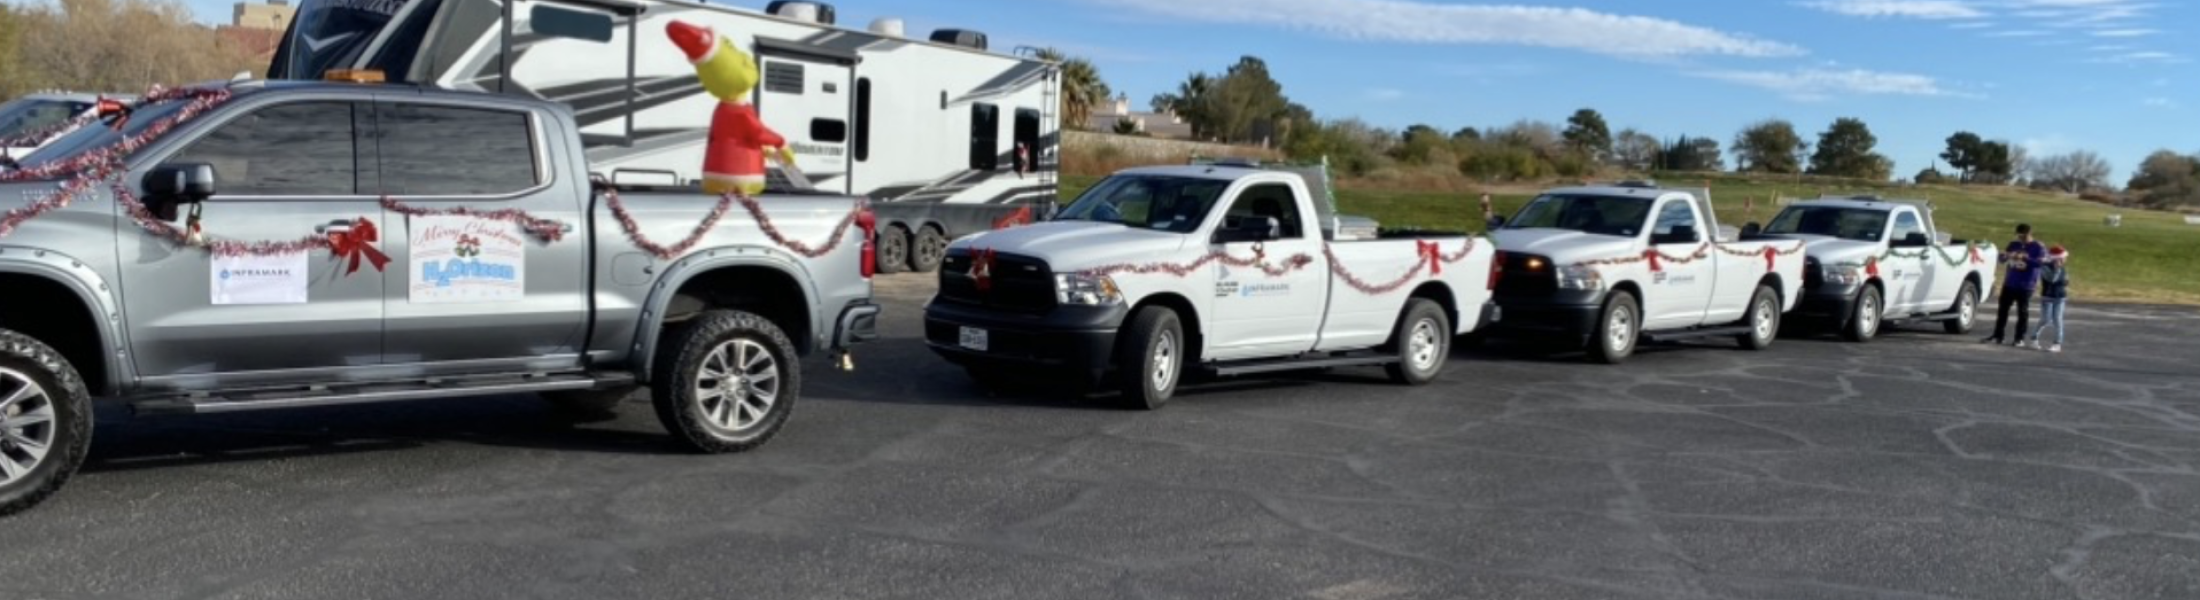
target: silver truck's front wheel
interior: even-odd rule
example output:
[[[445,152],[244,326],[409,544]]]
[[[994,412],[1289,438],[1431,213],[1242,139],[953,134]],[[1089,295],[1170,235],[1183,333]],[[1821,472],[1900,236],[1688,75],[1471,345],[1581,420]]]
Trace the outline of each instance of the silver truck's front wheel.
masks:
[[[800,371],[793,361],[793,345],[777,326],[760,316],[739,311],[710,311],[683,326],[676,335],[661,342],[662,353],[652,382],[653,402],[663,424],[685,445],[699,451],[714,453],[743,451],[762,445],[784,425],[799,394]]]
[[[31,338],[0,329],[0,517],[30,508],[58,490],[80,468],[90,444],[92,416],[89,394],[73,367],[51,348]]]

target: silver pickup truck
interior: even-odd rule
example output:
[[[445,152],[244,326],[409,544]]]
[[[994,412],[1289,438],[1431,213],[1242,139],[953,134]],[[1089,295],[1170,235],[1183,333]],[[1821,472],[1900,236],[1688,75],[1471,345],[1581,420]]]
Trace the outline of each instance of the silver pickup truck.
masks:
[[[90,440],[93,398],[126,404],[138,413],[205,413],[539,392],[563,411],[599,415],[645,385],[660,419],[683,446],[702,452],[736,452],[761,445],[784,425],[800,392],[800,355],[841,351],[874,336],[879,308],[871,302],[869,212],[857,197],[774,193],[746,205],[692,191],[615,188],[591,176],[574,119],[565,105],[507,96],[317,82],[220,83],[229,98],[188,120],[175,120],[186,101],[146,101],[118,124],[83,128],[24,158],[22,171],[0,177],[0,307],[0,515],[26,509],[59,488],[83,460]],[[54,208],[61,178],[30,177],[41,167],[99,152],[169,120],[178,125],[126,155],[109,180]],[[269,240],[313,248],[310,252],[215,252],[208,249]],[[205,248],[156,232],[198,222]]]

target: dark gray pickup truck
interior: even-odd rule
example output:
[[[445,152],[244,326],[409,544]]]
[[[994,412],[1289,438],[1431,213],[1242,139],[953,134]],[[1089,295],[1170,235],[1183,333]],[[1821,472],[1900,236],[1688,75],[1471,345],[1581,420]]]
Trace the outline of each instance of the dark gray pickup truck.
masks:
[[[801,389],[800,355],[840,351],[875,336],[876,305],[871,302],[869,212],[856,197],[773,193],[745,203],[686,190],[614,188],[591,175],[575,123],[564,105],[509,96],[427,91],[408,87],[309,82],[235,82],[212,87],[227,98],[189,120],[175,120],[189,100],[148,98],[121,122],[87,127],[54,140],[0,177],[0,240],[0,515],[26,509],[59,488],[83,460],[90,440],[94,398],[126,404],[139,413],[206,413],[518,393],[541,393],[565,411],[599,414],[646,385],[659,417],[679,442],[701,452],[732,452],[761,445],[785,424]],[[67,174],[48,171],[133,138],[151,140],[123,155],[114,172],[61,207],[52,206]],[[268,240],[310,252],[221,252]],[[204,248],[173,236],[192,216],[201,225]],[[157,138],[144,133],[166,121],[176,126]]]

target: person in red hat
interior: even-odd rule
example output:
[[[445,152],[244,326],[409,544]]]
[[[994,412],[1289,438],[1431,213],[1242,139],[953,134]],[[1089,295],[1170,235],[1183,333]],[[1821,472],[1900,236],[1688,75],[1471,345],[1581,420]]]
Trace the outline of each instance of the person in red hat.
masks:
[[[2038,270],[2040,294],[2043,318],[2040,326],[2032,332],[2029,348],[2042,349],[2041,341],[2044,333],[2052,326],[2055,335],[2053,343],[2043,349],[2052,353],[2061,353],[2064,342],[2064,316],[2067,303],[2070,279],[2067,264],[2070,255],[2062,245],[2054,245],[2047,250],[2047,259],[2040,264]]]
[[[708,93],[721,101],[714,112],[705,152],[703,186],[706,192],[717,194],[738,192],[752,196],[763,192],[766,182],[764,158],[770,152],[783,164],[793,164],[794,158],[783,137],[763,124],[749,98],[760,78],[758,66],[751,57],[711,30],[675,20],[667,25],[667,35],[687,56]]]

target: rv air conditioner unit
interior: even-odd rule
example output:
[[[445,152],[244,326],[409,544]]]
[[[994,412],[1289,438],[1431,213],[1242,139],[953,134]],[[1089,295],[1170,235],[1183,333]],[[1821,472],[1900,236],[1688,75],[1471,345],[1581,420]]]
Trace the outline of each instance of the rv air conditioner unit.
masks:
[[[929,40],[934,42],[967,47],[985,51],[988,47],[986,35],[980,31],[959,29],[941,29],[933,32]]]
[[[878,18],[871,23],[869,30],[875,34],[892,37],[905,37],[905,24],[900,18]]]
[[[788,19],[830,25],[835,24],[835,11],[832,5],[819,2],[776,0],[768,4],[766,12],[773,15]]]

